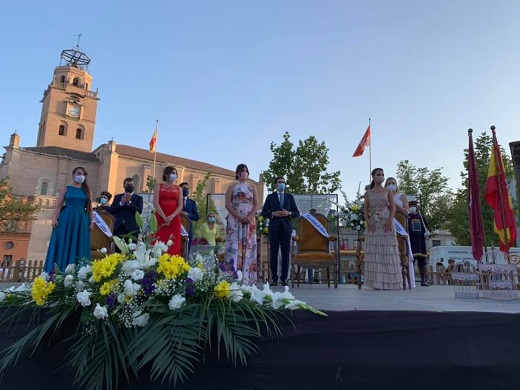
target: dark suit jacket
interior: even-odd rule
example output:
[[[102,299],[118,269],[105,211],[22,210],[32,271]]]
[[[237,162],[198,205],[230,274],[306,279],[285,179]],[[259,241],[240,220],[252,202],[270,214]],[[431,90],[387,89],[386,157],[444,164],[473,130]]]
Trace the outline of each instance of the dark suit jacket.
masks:
[[[284,205],[281,207],[278,196],[278,192],[273,192],[267,196],[262,211],[262,217],[270,219],[269,226],[269,231],[277,231],[282,230],[292,232],[291,219],[299,217],[300,213],[296,205],[294,198],[291,194],[284,193]],[[273,212],[281,210],[282,208],[290,212],[290,216],[284,217],[273,217]]]
[[[131,203],[121,206],[120,203],[123,194],[115,195],[114,199],[110,207],[109,211],[116,219],[114,227],[115,232],[122,224],[124,220],[126,227],[129,232],[135,231],[139,231],[139,227],[136,222],[135,215],[136,212],[142,213],[143,207],[143,199],[141,196],[134,193],[131,197]]]
[[[186,198],[186,203],[184,207],[183,206],[183,211],[187,212],[188,213],[189,225],[189,232],[188,232],[190,240],[193,238],[193,230],[192,221],[197,221],[199,220],[199,216],[196,203],[193,199]]]

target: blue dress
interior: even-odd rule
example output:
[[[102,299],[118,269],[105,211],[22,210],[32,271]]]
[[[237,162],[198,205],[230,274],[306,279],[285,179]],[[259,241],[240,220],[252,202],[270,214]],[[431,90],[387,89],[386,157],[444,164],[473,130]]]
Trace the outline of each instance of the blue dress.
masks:
[[[90,220],[86,210],[87,200],[87,196],[82,188],[78,188],[73,186],[67,186],[64,202],[65,207],[61,211],[58,217],[58,225],[53,229],[45,262],[44,271],[49,272],[51,271],[55,262],[60,270],[64,271],[68,264],[74,263],[75,264],[81,259],[90,259],[90,244],[91,240],[90,231]]]

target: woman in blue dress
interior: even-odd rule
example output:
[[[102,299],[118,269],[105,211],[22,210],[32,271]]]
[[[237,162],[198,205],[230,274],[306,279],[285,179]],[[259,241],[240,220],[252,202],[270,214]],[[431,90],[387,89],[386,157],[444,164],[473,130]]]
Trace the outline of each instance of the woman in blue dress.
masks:
[[[44,271],[49,272],[53,269],[55,263],[62,272],[70,264],[75,264],[82,259],[90,259],[90,250],[91,232],[94,226],[92,206],[92,197],[90,189],[87,183],[87,172],[81,167],[76,167],[72,172],[73,182],[62,190],[58,199],[56,205],[52,218],[52,225],[53,229],[45,262]]]

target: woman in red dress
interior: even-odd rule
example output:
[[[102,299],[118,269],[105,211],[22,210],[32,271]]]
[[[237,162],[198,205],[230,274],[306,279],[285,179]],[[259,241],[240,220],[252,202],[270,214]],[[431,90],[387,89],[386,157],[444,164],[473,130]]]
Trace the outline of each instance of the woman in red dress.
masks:
[[[170,239],[174,243],[168,248],[168,253],[174,255],[181,255],[181,223],[179,214],[183,206],[181,188],[175,183],[178,178],[176,168],[169,166],[164,169],[162,177],[163,182],[157,185],[154,192],[154,204],[158,225],[158,230],[156,234],[156,239],[166,244]]]

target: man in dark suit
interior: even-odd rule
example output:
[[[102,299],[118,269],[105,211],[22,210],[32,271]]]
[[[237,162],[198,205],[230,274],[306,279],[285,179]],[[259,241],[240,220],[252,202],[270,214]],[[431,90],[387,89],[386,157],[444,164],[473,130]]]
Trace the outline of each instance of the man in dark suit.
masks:
[[[285,178],[280,176],[276,178],[275,183],[276,191],[268,195],[265,201],[262,211],[262,217],[270,219],[269,226],[270,258],[270,267],[272,275],[272,281],[271,286],[277,286],[280,279],[282,286],[287,286],[287,282],[289,267],[289,260],[291,237],[292,232],[291,219],[299,217],[300,213],[297,207],[293,196],[289,194],[285,193]],[[281,248],[282,266],[282,270],[280,278],[278,274],[278,256],[279,248]]]
[[[192,221],[199,221],[199,216],[197,208],[196,202],[188,197],[189,193],[189,185],[186,181],[180,184],[183,195],[183,209],[179,214],[188,218],[189,224],[189,229],[188,233],[189,237],[188,246],[188,257],[193,237],[193,228]]]
[[[132,234],[136,240],[140,229],[136,222],[135,213],[137,212],[142,213],[143,207],[143,199],[141,196],[134,193],[134,183],[132,178],[126,178],[123,183],[125,192],[121,194],[116,195],[108,211],[114,216],[116,220],[114,226],[114,230],[113,234],[120,237],[127,234]]]

